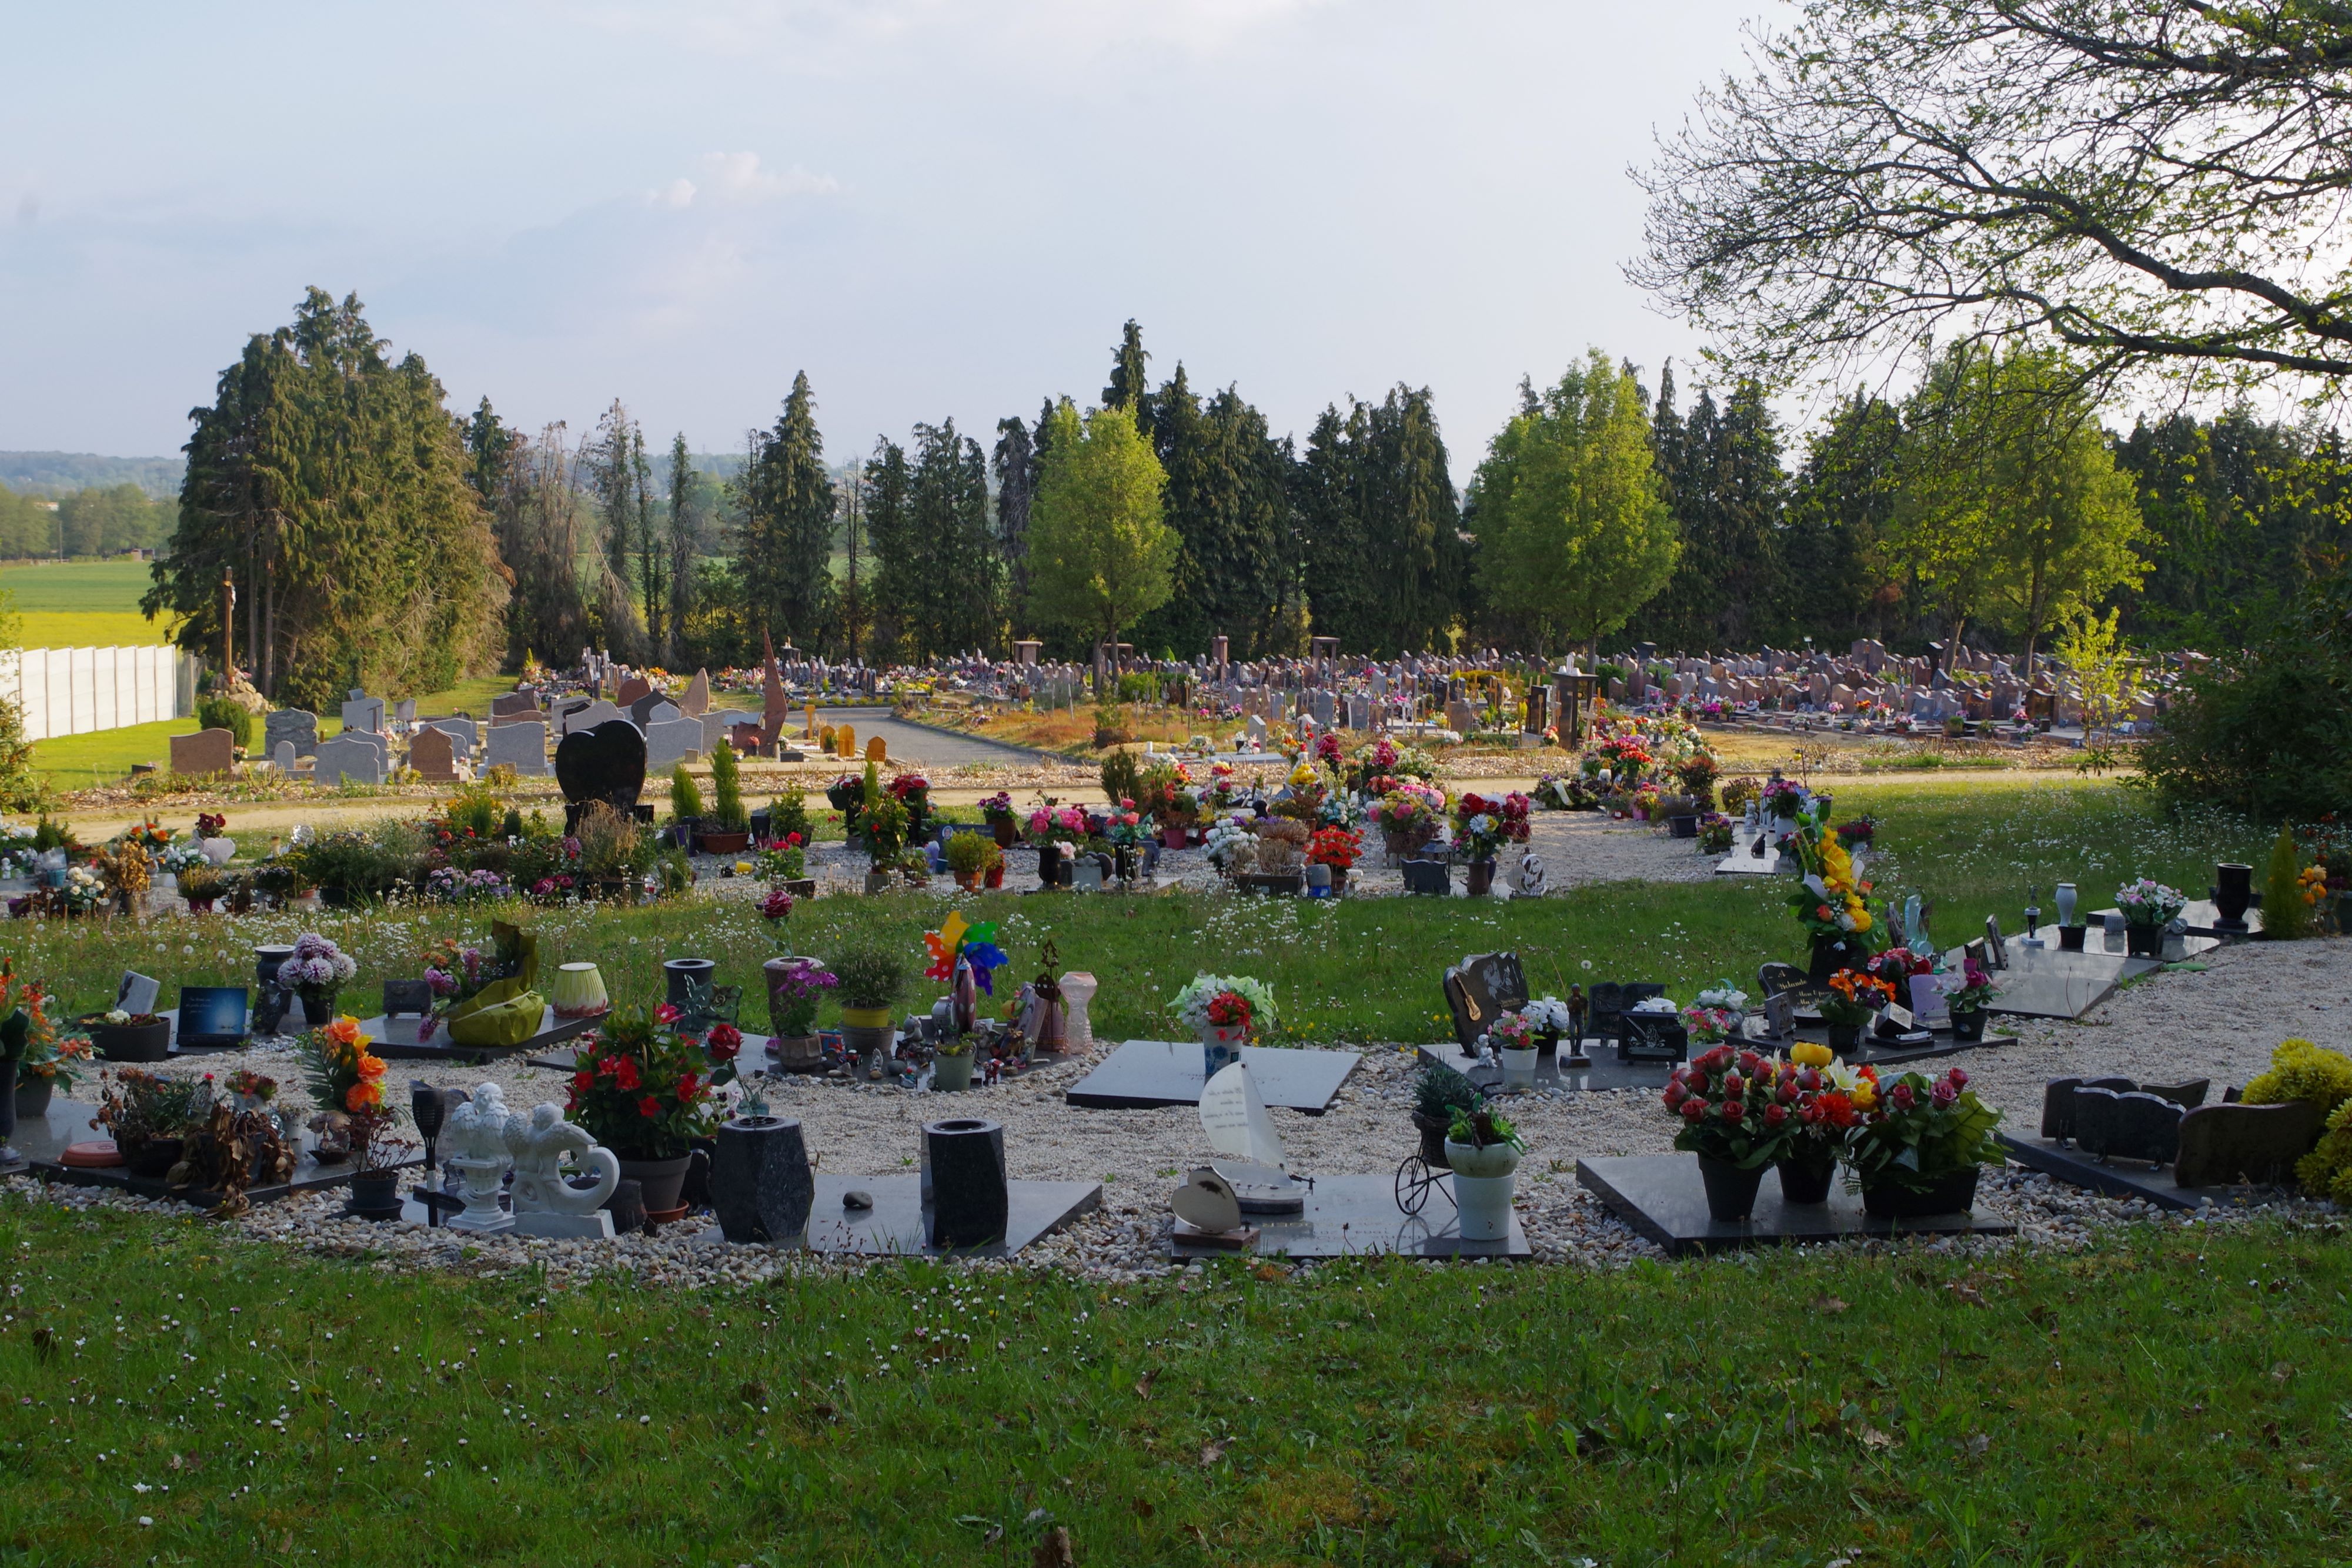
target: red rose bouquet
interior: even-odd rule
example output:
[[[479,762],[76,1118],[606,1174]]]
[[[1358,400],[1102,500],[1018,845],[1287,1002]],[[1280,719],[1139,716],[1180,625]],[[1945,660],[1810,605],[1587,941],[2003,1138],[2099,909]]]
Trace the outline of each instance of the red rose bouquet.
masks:
[[[1736,1051],[1726,1043],[1675,1069],[1662,1098],[1665,1109],[1682,1120],[1674,1143],[1678,1149],[1753,1170],[1780,1157],[1798,1128],[1793,1090],[1782,1097],[1780,1064],[1750,1050]]]

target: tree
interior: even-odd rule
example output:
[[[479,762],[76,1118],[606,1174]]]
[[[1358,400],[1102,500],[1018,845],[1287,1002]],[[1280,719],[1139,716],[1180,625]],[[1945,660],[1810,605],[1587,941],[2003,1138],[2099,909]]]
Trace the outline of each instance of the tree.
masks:
[[[701,476],[694,468],[683,432],[675,434],[669,457],[668,507],[668,578],[670,595],[667,622],[670,660],[680,664],[687,663],[687,629],[694,611],[695,567],[704,505]]]
[[[247,621],[240,640],[266,694],[287,702],[321,707],[355,684],[393,695],[445,689],[494,649],[509,581],[478,497],[467,481],[467,455],[439,383],[414,352],[394,363],[365,322],[356,296],[339,302],[312,287],[289,327],[250,338],[238,361],[221,372],[213,405],[196,410],[171,553],[157,562],[142,612],[180,613],[179,644],[203,653],[221,647],[223,573],[234,573]]]
[[[1671,444],[1653,416],[1653,447],[1661,471],[1661,488],[1685,545],[1674,575],[1636,620],[1646,636],[1665,644],[1692,650],[1752,647],[1778,627],[1778,608],[1783,597],[1782,512],[1789,480],[1781,464],[1780,434],[1758,382],[1743,378],[1719,409],[1706,389]],[[1659,405],[1671,419],[1670,382],[1663,379]]]
[[[1294,476],[1293,503],[1309,612],[1315,631],[1340,638],[1344,647],[1386,656],[1412,650],[1450,648],[1469,585],[1470,556],[1429,391],[1400,385],[1375,406],[1350,399],[1347,415],[1329,406],[1314,426]]]
[[[1473,514],[1478,532],[1480,582],[1491,603],[1531,623],[1539,637],[1559,635],[1589,649],[1623,622],[1669,580],[1682,547],[1655,473],[1650,426],[1639,382],[1597,350],[1495,437],[1473,483]]]
[[[875,569],[871,589],[877,642],[911,659],[997,644],[1002,637],[1001,588],[1004,568],[988,504],[986,458],[976,442],[960,434],[950,419],[936,426],[919,423],[913,432],[914,461],[897,444],[880,441],[866,471],[866,521]]]
[[[1127,410],[1140,427],[1150,428],[1154,414],[1145,370],[1150,355],[1141,348],[1139,325],[1131,318],[1124,325],[1121,343],[1115,354],[1110,379],[1102,394],[1104,407]]]
[[[58,517],[31,497],[19,495],[0,485],[0,560],[58,554]]]
[[[1270,434],[1265,416],[1229,386],[1202,403],[1192,391],[1182,364],[1152,400],[1154,444],[1168,478],[1163,516],[1181,541],[1170,599],[1159,611],[1139,622],[1132,633],[1140,647],[1206,653],[1215,634],[1228,634],[1234,657],[1254,658],[1267,647],[1286,587],[1283,565],[1290,522],[1290,458]]]
[[[643,558],[651,533],[646,514],[650,487],[646,470],[642,430],[617,398],[604,414],[581,456],[583,475],[603,512],[602,562],[592,613],[593,631],[613,655],[625,662],[647,662],[653,656],[651,628],[631,600],[632,554]]]
[[[756,629],[767,631],[780,644],[795,641],[815,644],[831,611],[832,580],[830,571],[836,504],[831,476],[824,465],[813,392],[805,371],[798,372],[773,429],[754,437],[753,451],[739,486],[740,523],[737,544],[738,568]]]
[[[1864,635],[1882,640],[1908,634],[1899,619],[1889,620],[1907,601],[1903,575],[1890,563],[1885,541],[1893,529],[1904,432],[1900,410],[1885,399],[1857,392],[1840,402],[1824,423],[1807,437],[1806,455],[1792,485],[1780,546],[1785,572],[1777,639],[1791,641],[1809,633],[1840,642]]]
[[[2337,378],[2352,367],[2352,264],[2325,237],[2352,184],[2341,150],[2352,16],[2339,4],[2262,0],[2229,6],[2178,0],[1815,0],[1792,29],[1757,39],[1755,71],[1702,96],[1697,118],[1640,177],[1652,196],[1645,256],[1628,272],[1712,334],[1734,365],[1760,376],[1832,369],[1855,356],[1944,335],[2053,338],[2078,350],[2076,370],[2094,376],[2160,362],[2210,380],[2293,373]]]
[[[2021,350],[2000,355],[1958,346],[1939,358],[1928,381],[1914,394],[1906,419],[1905,473],[1895,551],[1947,605],[1957,642],[1971,616],[1989,613],[2022,631],[2029,661],[2043,630],[2063,615],[2096,605],[2116,589],[2137,584],[2147,568],[2134,548],[2145,535],[2131,477],[2120,472],[2076,374],[2055,355]]]
[[[1029,592],[1027,536],[1037,476],[1038,461],[1035,444],[1027,426],[1017,417],[998,422],[998,440],[992,452],[992,469],[997,484],[998,542],[1005,561],[1008,577],[1008,611],[1017,628],[1024,623]]]
[[[585,534],[576,460],[563,423],[547,424],[536,439],[515,437],[500,466],[492,517],[499,552],[513,574],[514,592],[508,608],[507,665],[520,671],[529,656],[543,654],[561,666],[587,645],[591,627],[577,568]]]
[[[1161,519],[1166,473],[1133,419],[1121,408],[1091,409],[1082,419],[1072,402],[1063,399],[1051,417],[1030,529],[1033,601],[1041,616],[1077,628],[1101,642],[1117,643],[1118,632],[1169,598],[1179,539]]]
[[[152,500],[139,485],[128,482],[102,488],[87,487],[58,502],[57,523],[58,553],[68,556],[111,555],[133,549],[151,549],[161,543],[170,528],[165,508]]]

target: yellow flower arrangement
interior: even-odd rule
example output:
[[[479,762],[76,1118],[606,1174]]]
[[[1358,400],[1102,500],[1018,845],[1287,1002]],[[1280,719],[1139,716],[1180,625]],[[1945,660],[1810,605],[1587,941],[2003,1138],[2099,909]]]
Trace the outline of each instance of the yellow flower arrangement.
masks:
[[[1827,1045],[1815,1042],[1800,1042],[1790,1048],[1790,1057],[1792,1061],[1801,1066],[1818,1068],[1828,1067],[1834,1060],[1833,1053]]]

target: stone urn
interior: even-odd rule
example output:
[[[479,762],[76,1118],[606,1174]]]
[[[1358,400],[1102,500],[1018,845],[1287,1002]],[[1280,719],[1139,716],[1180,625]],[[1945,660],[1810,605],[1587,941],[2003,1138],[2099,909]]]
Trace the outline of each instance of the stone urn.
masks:
[[[1009,1217],[1009,1187],[1001,1124],[967,1116],[924,1124],[923,1132],[929,1200],[926,1206],[929,1243],[943,1249],[989,1246],[1004,1240]]]
[[[710,1204],[727,1240],[737,1244],[782,1242],[804,1234],[814,1200],[814,1184],[799,1121],[761,1114],[723,1122],[718,1131],[710,1176]]]
[[[1091,1001],[1097,993],[1099,982],[1091,972],[1073,971],[1060,976],[1059,986],[1066,1007],[1064,1049],[1072,1051],[1090,1051],[1095,1043],[1091,1030],[1089,1009]]]

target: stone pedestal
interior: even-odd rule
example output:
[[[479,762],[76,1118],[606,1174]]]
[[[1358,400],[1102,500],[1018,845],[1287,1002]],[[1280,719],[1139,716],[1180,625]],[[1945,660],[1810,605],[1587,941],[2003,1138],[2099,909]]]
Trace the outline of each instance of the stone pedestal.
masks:
[[[1099,981],[1091,972],[1066,972],[1058,980],[1066,1009],[1066,1050],[1073,1051],[1090,1051],[1094,1043],[1088,1007],[1098,989]]]

